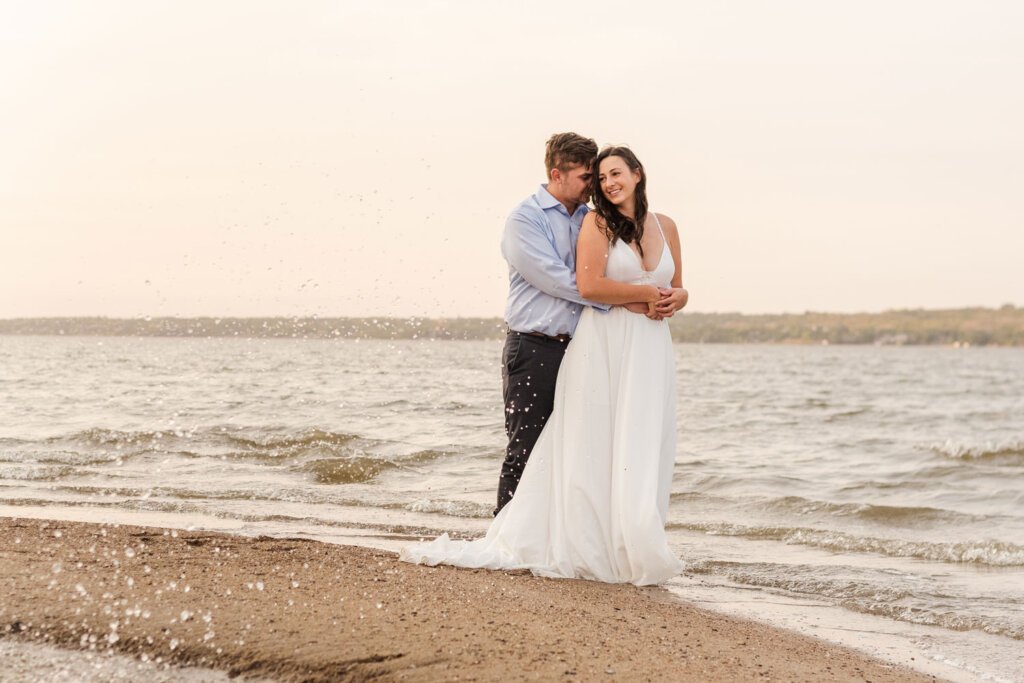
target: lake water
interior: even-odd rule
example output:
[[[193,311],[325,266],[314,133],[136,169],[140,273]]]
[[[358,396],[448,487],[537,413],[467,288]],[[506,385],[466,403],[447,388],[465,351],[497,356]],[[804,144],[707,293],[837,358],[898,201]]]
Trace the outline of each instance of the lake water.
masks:
[[[1022,680],[1024,641],[1024,350],[991,348],[677,345],[679,441],[670,510],[669,539],[688,567],[669,587],[690,600],[791,625],[823,618],[835,634],[854,623],[863,640],[901,638],[925,658],[950,666],[969,680]],[[500,389],[500,342],[58,337],[0,336],[0,514],[78,514],[94,520],[127,521],[134,512],[212,521],[235,531],[390,543],[447,532],[465,536],[481,535],[489,519],[504,443]]]

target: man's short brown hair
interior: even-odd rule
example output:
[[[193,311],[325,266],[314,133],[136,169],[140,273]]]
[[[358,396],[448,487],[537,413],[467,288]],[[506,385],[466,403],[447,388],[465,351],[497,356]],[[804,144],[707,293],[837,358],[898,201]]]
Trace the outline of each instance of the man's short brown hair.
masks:
[[[553,169],[557,168],[563,172],[573,165],[580,165],[589,166],[597,155],[598,147],[594,140],[572,132],[553,134],[546,143],[545,163],[548,179]]]

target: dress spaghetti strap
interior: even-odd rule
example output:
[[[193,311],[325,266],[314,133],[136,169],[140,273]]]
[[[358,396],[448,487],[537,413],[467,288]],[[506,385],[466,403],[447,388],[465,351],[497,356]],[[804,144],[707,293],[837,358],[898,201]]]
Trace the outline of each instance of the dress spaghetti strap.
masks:
[[[657,214],[654,212],[650,212],[654,219],[664,242],[665,238],[664,232]]]

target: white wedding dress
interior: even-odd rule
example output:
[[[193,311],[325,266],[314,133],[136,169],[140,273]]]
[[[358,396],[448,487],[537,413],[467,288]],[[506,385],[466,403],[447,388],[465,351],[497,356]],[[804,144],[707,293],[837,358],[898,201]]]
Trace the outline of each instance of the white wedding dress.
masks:
[[[497,514],[484,537],[473,541],[453,541],[445,534],[435,540],[403,547],[399,558],[405,561],[433,565],[441,563],[471,568],[528,569],[537,575],[646,585],[662,583],[680,572],[683,565],[668,546],[665,529],[675,454],[675,363],[668,324],[616,307],[605,313],[585,308],[558,372],[553,411],[528,460],[513,499]],[[605,276],[620,281],[669,287],[676,268],[662,232],[662,254],[655,269],[645,270],[637,252],[621,240],[610,246]]]

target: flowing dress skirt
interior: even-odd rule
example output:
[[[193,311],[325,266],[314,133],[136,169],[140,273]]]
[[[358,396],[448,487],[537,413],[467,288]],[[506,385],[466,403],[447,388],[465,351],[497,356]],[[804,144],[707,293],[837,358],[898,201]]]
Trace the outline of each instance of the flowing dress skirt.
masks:
[[[446,534],[432,541],[406,546],[400,558],[409,562],[501,569],[529,568],[536,575],[649,585],[661,583],[681,572],[682,564],[669,547],[664,533],[675,455],[675,375],[673,349],[667,322],[652,320],[617,307],[604,314],[588,307],[583,312],[575,335],[567,349],[558,374],[553,411],[530,456],[513,499],[496,515],[485,537],[472,541],[452,541]]]

